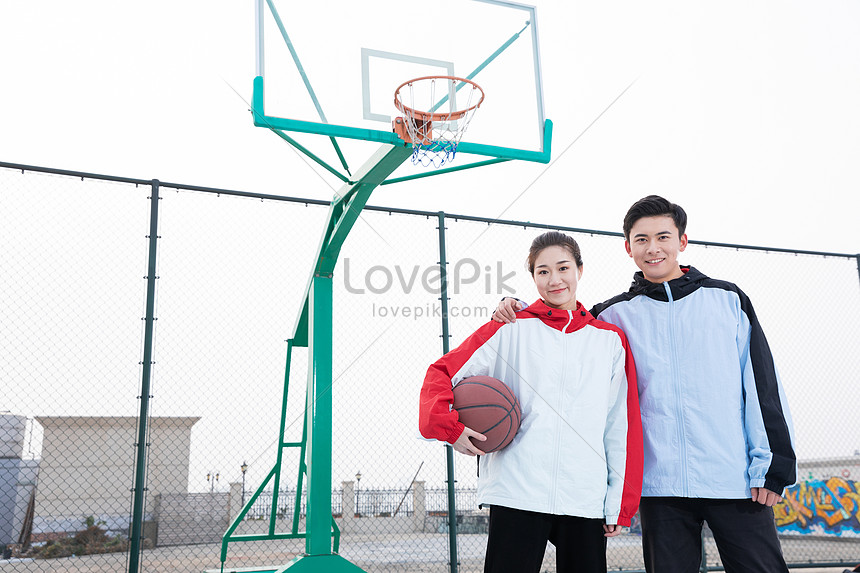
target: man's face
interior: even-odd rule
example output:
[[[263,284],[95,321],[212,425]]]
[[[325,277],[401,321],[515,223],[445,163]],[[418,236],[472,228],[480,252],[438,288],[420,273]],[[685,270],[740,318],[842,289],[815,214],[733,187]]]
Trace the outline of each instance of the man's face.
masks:
[[[687,238],[686,234],[680,236],[677,228],[672,218],[668,216],[642,217],[631,228],[628,241],[625,241],[625,248],[647,280],[651,282],[660,283],[683,276],[678,263],[678,254],[684,251],[687,245]]]

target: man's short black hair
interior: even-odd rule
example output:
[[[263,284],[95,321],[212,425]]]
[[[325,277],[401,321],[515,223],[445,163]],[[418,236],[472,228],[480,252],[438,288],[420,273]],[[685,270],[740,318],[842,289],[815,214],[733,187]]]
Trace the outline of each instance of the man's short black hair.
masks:
[[[625,239],[629,241],[631,229],[638,220],[645,217],[666,216],[671,217],[679,232],[679,237],[684,235],[687,223],[687,215],[683,208],[678,205],[673,203],[662,197],[655,195],[650,195],[639,200],[632,205],[624,217],[623,228]]]

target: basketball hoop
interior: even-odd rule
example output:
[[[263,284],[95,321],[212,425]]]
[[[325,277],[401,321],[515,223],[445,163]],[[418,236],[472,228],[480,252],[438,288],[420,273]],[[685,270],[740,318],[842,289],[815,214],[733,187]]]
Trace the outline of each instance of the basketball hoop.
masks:
[[[470,80],[452,76],[427,76],[410,80],[400,85],[395,91],[394,105],[405,115],[394,120],[394,131],[405,141],[413,146],[412,163],[427,166],[431,165],[438,168],[454,159],[457,147],[476,110],[484,100],[484,92],[477,84]],[[468,91],[461,98],[466,97],[466,104],[458,109],[456,101],[457,93],[464,88]]]

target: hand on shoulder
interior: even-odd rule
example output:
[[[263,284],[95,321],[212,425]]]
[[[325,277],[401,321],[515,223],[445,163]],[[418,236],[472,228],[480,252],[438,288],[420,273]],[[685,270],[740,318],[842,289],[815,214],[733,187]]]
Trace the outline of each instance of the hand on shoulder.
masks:
[[[504,323],[511,323],[516,321],[516,317],[515,313],[519,310],[524,309],[526,305],[517,299],[510,297],[504,297],[499,303],[492,315],[492,319],[497,322]]]

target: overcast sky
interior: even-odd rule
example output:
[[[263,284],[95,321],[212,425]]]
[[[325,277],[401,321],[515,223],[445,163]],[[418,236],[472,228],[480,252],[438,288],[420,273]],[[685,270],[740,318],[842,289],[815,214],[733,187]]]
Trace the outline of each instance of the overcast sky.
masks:
[[[538,1],[546,112],[555,125],[551,164],[510,163],[376,190],[369,203],[616,231],[629,204],[646,194],[659,193],[685,206],[691,218],[688,233],[691,239],[841,253],[860,253],[857,222],[860,203],[860,6],[858,0],[595,1]],[[268,131],[253,126],[248,110],[254,73],[252,0],[205,4],[161,0],[139,3],[92,0],[83,2],[0,0],[0,161],[131,177],[329,200],[339,183],[308,166],[291,148]],[[593,296],[590,302],[626,287],[625,279]],[[618,244],[618,260],[628,272],[634,270]],[[196,467],[194,477],[202,489],[205,466]],[[714,271],[732,281],[730,266]],[[368,217],[376,225],[394,225],[380,217]],[[475,246],[483,252],[496,246],[489,243]],[[456,23],[466,32],[469,22]]]
[[[847,253],[860,252],[857,229],[860,177],[860,2],[851,1],[568,1],[538,2],[547,116],[555,122],[552,165],[510,164],[435,179],[434,185],[393,186],[376,191],[370,203],[616,230],[628,205],[645,194],[660,193],[686,207],[692,219],[688,231],[692,239]],[[3,88],[0,92],[0,160],[4,161],[166,181],[329,199],[337,183],[318,176],[285,144],[264,129],[253,127],[247,109],[254,74],[253,3],[249,0],[210,4],[156,0],[140,3],[1,0],[0,49]],[[606,108],[632,81],[634,85],[602,115]]]

